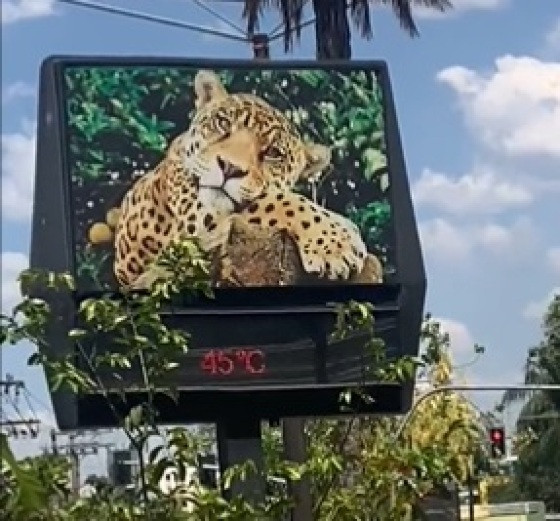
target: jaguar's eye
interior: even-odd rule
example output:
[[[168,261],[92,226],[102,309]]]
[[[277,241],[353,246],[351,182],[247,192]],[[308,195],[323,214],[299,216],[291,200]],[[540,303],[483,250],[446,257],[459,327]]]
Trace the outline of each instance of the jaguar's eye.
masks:
[[[278,160],[283,158],[283,156],[282,151],[277,147],[273,146],[266,148],[265,154],[264,154],[266,159],[274,160]]]
[[[216,118],[216,126],[217,130],[223,133],[227,133],[230,132],[231,128],[231,121],[227,118],[223,116],[218,115]]]

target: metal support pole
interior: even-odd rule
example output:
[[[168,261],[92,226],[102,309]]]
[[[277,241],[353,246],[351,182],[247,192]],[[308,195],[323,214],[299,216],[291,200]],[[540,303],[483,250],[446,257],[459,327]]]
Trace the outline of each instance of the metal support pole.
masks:
[[[69,437],[69,454],[72,464],[71,473],[71,477],[72,489],[76,496],[80,495],[79,494],[80,484],[80,459],[75,447],[75,434],[71,434]]]
[[[282,420],[282,432],[284,448],[284,455],[286,459],[298,463],[302,463],[306,461],[307,457],[305,431],[304,432],[305,422],[304,418],[288,418]],[[310,483],[308,479],[303,479],[296,483],[289,485],[294,498],[295,504],[291,517],[292,521],[312,521],[313,517],[313,509]],[[254,59],[259,60],[270,60],[269,36],[266,34],[257,34],[252,37]]]
[[[475,521],[475,516],[474,495],[474,489],[473,491],[474,483],[473,476],[471,471],[469,471],[467,479],[468,481],[468,486],[469,508],[469,521]]]
[[[266,60],[270,59],[269,38],[267,34],[256,34],[251,38],[253,49],[254,59],[261,59]]]
[[[222,475],[230,467],[251,461],[256,465],[257,474],[249,473],[245,481],[234,480],[231,489],[223,492],[226,498],[240,496],[247,500],[256,504],[265,500],[266,485],[263,477],[264,461],[261,439],[261,426],[259,418],[239,418],[234,421],[228,420],[217,423],[217,439],[220,471]]]
[[[53,428],[50,433],[51,441],[51,448],[52,454],[56,456],[58,455],[57,438],[56,432]]]
[[[302,418],[290,418],[282,421],[282,432],[284,448],[284,454],[287,460],[293,461],[299,463],[305,462],[307,458],[307,450],[305,434],[305,420]],[[292,514],[292,521],[308,521],[312,520],[313,508],[310,479],[306,477],[294,483],[290,483],[290,488],[295,504]]]

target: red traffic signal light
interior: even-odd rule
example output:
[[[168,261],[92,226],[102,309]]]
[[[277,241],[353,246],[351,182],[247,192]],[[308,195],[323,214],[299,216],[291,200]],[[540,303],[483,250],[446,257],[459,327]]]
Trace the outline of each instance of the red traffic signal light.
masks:
[[[505,428],[501,427],[490,428],[489,434],[490,442],[490,450],[492,458],[500,458],[505,456]]]
[[[501,430],[495,429],[492,431],[491,438],[492,436],[492,441],[497,442],[499,442],[503,438]]]

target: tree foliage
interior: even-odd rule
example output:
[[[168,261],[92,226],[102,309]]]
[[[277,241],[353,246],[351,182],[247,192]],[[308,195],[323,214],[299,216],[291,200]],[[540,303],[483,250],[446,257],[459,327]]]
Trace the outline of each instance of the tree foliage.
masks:
[[[412,37],[418,36],[419,32],[413,17],[413,7],[428,8],[443,12],[452,7],[452,2],[448,0],[377,0],[373,2],[365,0],[313,0],[312,4],[315,17],[316,45],[316,55],[318,59],[349,59],[351,55],[351,41],[350,18],[358,30],[361,36],[367,39],[371,38],[373,34],[371,21],[371,13],[372,5],[383,6],[389,6],[393,11],[401,27]],[[250,35],[258,30],[260,19],[266,7],[270,7],[279,11],[283,23],[285,48],[286,52],[292,49],[295,42],[300,36],[305,0],[299,0],[245,0],[243,13],[247,21],[247,30]]]
[[[175,274],[171,279],[156,280],[149,293],[99,296],[82,301],[79,311],[81,326],[68,331],[79,358],[51,358],[45,354],[45,332],[49,322],[48,292],[73,291],[73,280],[68,275],[28,271],[19,276],[24,297],[11,315],[2,315],[1,332],[3,346],[28,338],[40,348],[29,363],[44,365],[52,388],[68,388],[73,392],[100,392],[138,455],[140,468],[136,490],[131,496],[112,486],[102,486],[94,496],[80,499],[69,494],[66,463],[45,457],[17,462],[8,449],[6,439],[2,438],[2,478],[1,505],[13,520],[45,521],[104,520],[279,520],[285,517],[293,502],[286,487],[271,485],[264,501],[256,504],[241,497],[225,499],[222,492],[257,470],[251,462],[230,468],[223,475],[218,490],[197,485],[182,487],[167,495],[157,486],[166,469],[175,468],[181,477],[196,463],[198,454],[206,449],[209,440],[182,428],[162,429],[153,398],[162,391],[175,400],[175,390],[164,385],[166,376],[175,369],[180,356],[189,346],[188,334],[165,325],[158,316],[162,306],[187,291],[210,293],[207,262],[193,241],[177,241],[156,261]],[[266,459],[265,480],[272,476],[287,483],[307,477],[312,485],[316,520],[400,521],[417,519],[418,501],[435,487],[450,480],[463,480],[464,447],[475,446],[476,419],[458,397],[446,396],[429,404],[398,437],[398,418],[351,417],[347,420],[318,420],[307,423],[309,458],[302,464],[284,461],[278,429],[267,428],[265,439]],[[424,327],[424,337],[429,339],[427,352],[420,358],[386,359],[383,344],[376,337],[371,305],[353,302],[340,307],[334,337],[340,338],[358,332],[367,334],[367,346],[374,356],[374,376],[381,381],[408,380],[419,367],[435,386],[450,378],[448,340],[429,320]],[[146,399],[139,405],[129,406],[124,386],[120,404],[109,398],[109,390],[119,389],[116,383],[134,365],[140,365],[143,378],[140,388]],[[109,333],[120,349],[105,351],[91,348]],[[369,397],[356,387],[341,396],[341,406],[347,406],[355,395],[366,401]],[[40,286],[45,299],[32,297]]]
[[[516,492],[519,499],[544,501],[549,511],[556,512],[560,511],[560,391],[537,391],[529,393],[505,393],[504,404],[521,398],[526,400],[519,415],[516,448],[518,459],[515,469],[514,481],[511,487]],[[533,384],[560,384],[560,293],[553,297],[546,311],[542,322],[543,339],[538,346],[529,349],[525,372],[525,382]]]
[[[482,454],[485,431],[482,418],[470,402],[455,392],[437,393],[422,402],[417,408],[405,433],[408,442],[419,450],[428,450],[436,445],[446,449],[448,457],[446,466],[458,482],[465,483],[469,475],[474,473],[474,459]],[[441,330],[439,322],[429,320],[424,323],[422,336],[427,346],[427,353],[432,352],[432,363],[425,368],[424,372],[430,389],[436,388],[454,383],[454,372],[449,334]],[[475,345],[475,350],[480,348]]]

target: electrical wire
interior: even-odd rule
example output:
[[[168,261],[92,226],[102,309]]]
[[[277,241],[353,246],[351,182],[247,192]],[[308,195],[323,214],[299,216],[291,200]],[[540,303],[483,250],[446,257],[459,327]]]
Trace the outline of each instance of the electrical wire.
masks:
[[[203,9],[212,14],[235,29],[244,36],[239,36],[234,34],[165,17],[154,15],[144,12],[127,9],[107,4],[94,2],[90,0],[56,0],[60,3],[77,7],[81,7],[139,20],[147,21],[164,25],[193,31],[245,43],[251,43],[251,39],[241,28],[201,2],[201,0],[193,0],[194,3]],[[268,39],[269,42],[284,37],[285,33],[281,29],[283,22],[275,27]],[[314,23],[317,18],[313,18],[302,23],[290,30],[290,33],[304,28]]]
[[[148,21],[178,28],[189,30],[245,43],[249,43],[250,39],[246,36],[242,37],[229,33],[214,29],[164,17],[162,17],[139,11],[130,10],[110,5],[93,2],[89,0],[57,0],[57,2],[78,7],[82,7],[90,9],[126,17],[139,20]]]
[[[38,432],[33,429],[32,424],[38,422],[37,418],[30,419],[24,417],[16,401],[9,392],[6,396],[7,400],[12,407],[18,417],[21,424],[25,425],[27,430],[25,431],[18,432],[14,425],[12,432],[16,437],[20,434],[24,436],[30,434],[32,438],[35,438]],[[9,417],[3,415],[7,418]]]
[[[24,387],[24,398],[28,409],[34,419],[39,419],[37,414],[30,400],[30,397],[28,392]]]
[[[27,421],[25,417],[23,415],[18,405],[16,400],[10,395],[12,394],[7,394],[7,400],[16,414],[23,423]]]
[[[52,412],[54,407],[41,399],[35,394],[26,388],[25,387],[25,391],[27,395],[39,405],[46,410],[50,412]]]
[[[315,23],[316,19],[315,17],[313,18],[308,20],[299,24],[299,25],[295,27],[290,30],[290,34],[298,30],[300,30],[314,23]],[[275,33],[270,35],[269,38],[269,42],[271,42],[284,37],[284,31],[278,31]]]
[[[246,38],[247,38],[247,34],[245,30],[216,11],[200,0],[192,0],[197,6],[209,13],[232,28],[234,29]]]

